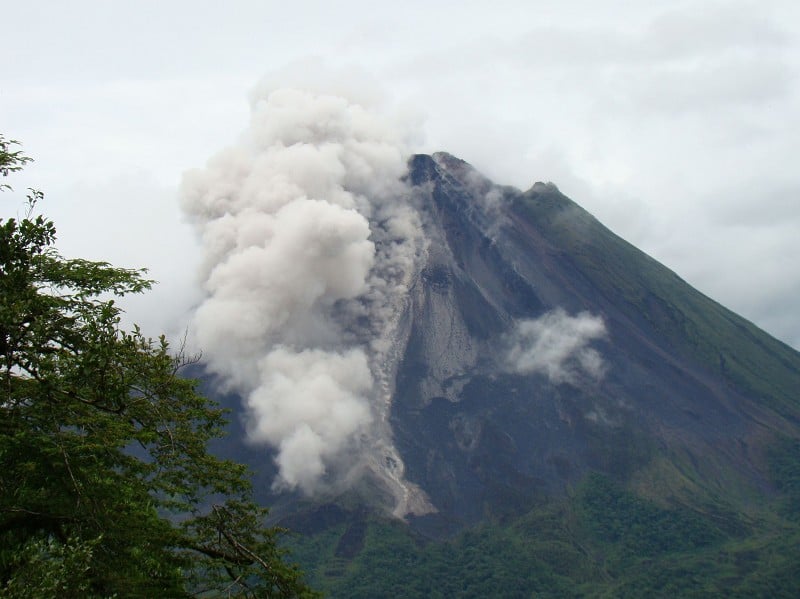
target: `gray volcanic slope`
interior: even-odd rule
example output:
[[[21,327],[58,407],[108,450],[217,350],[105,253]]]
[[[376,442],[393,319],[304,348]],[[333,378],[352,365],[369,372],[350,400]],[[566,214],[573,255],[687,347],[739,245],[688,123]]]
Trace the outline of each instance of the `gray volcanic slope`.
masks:
[[[416,528],[438,536],[490,517],[523,513],[539,500],[568,493],[589,471],[599,472],[660,503],[700,506],[722,500],[741,509],[774,494],[767,453],[782,439],[800,439],[800,354],[687,285],[675,274],[608,230],[551,184],[537,183],[526,192],[493,184],[460,159],[441,153],[412,157],[407,177],[429,242],[424,262],[409,289],[400,337],[408,341],[398,349],[397,375],[389,420],[394,443],[405,466],[405,478],[423,490],[436,512],[407,519]],[[324,528],[339,509],[292,495],[273,496],[268,490],[276,472],[263,447],[244,446],[241,422],[233,421],[233,434],[216,446],[221,454],[252,464],[258,494],[289,527],[303,529]],[[379,476],[343,497],[319,499],[352,507],[355,502],[397,510]],[[582,334],[580,324],[595,328],[564,355],[541,359]],[[240,411],[238,396],[221,396],[222,404]],[[539,367],[520,368],[519,349]]]
[[[800,414],[800,354],[690,287],[678,276],[615,235],[550,184],[537,183],[526,192],[492,184],[463,161],[442,153],[412,157],[408,178],[417,193],[430,244],[425,265],[410,291],[409,340],[398,371],[391,421],[396,444],[406,465],[406,477],[425,491],[439,514],[425,517],[469,524],[491,514],[522,511],[538,496],[562,493],[591,469],[633,484],[640,492],[663,500],[694,501],[720,493],[745,501],[769,490],[765,450],[779,436],[797,437]],[[603,367],[592,373],[575,366],[568,377],[550,377],[545,370],[522,371],[509,364],[517,324],[555,311],[565,317],[601,317],[607,333],[588,344],[602,359]]]

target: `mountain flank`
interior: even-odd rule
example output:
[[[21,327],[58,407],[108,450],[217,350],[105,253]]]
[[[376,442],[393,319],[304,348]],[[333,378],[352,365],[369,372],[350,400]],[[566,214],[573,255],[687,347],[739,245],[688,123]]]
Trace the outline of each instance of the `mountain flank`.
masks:
[[[411,479],[427,491],[442,515],[477,523],[490,511],[523,509],[542,494],[563,493],[591,472],[600,472],[661,503],[690,503],[721,494],[743,505],[773,491],[766,454],[776,439],[798,435],[800,360],[798,353],[692,288],[675,274],[611,232],[551,184],[538,183],[525,192],[492,184],[467,164],[445,153],[411,159],[409,178],[421,195],[430,245],[427,262],[412,289],[411,333],[400,370],[393,412],[393,428]],[[551,330],[540,331],[538,351],[547,352],[547,338],[557,345],[578,316],[603,320],[605,334],[589,343],[602,363],[601,372],[589,373],[568,353],[558,365],[566,374],[508,363],[519,324],[554,315]]]
[[[800,354],[688,285],[679,276],[613,233],[550,183],[536,183],[527,191],[494,184],[466,163],[446,153],[412,156],[405,180],[428,241],[423,259],[408,287],[389,423],[408,481],[424,492],[433,509],[425,515],[390,518],[380,481],[366,482],[344,494],[313,499],[268,493],[265,486],[275,470],[252,450],[229,444],[222,451],[247,454],[261,474],[257,480],[278,521],[302,533],[292,544],[313,582],[337,597],[417,596],[614,596],[669,595],[789,596],[800,582]]]

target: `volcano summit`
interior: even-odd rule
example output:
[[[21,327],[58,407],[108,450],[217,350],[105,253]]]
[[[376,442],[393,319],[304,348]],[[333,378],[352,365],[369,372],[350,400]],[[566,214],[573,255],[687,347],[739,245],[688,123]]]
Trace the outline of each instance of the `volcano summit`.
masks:
[[[408,466],[408,477],[426,490],[437,510],[474,522],[506,500],[520,509],[540,493],[561,493],[594,470],[631,483],[653,498],[681,500],[712,494],[757,495],[770,489],[766,450],[778,437],[798,435],[800,360],[798,353],[690,287],[679,277],[609,231],[551,184],[538,183],[525,192],[492,184],[464,162],[444,153],[412,158],[408,178],[421,195],[428,248],[425,265],[410,291],[409,339],[399,370],[392,419],[397,443]]]

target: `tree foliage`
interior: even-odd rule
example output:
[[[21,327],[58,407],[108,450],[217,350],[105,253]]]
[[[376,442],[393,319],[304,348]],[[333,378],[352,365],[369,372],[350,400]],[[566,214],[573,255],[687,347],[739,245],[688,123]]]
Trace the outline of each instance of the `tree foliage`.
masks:
[[[312,595],[275,541],[281,530],[265,527],[266,510],[254,505],[245,467],[209,454],[207,441],[224,433],[224,412],[196,391],[196,382],[179,377],[179,369],[190,360],[172,354],[165,338],[147,339],[138,328],[123,330],[115,297],[147,290],[151,285],[142,271],[115,268],[107,263],[65,258],[55,249],[56,229],[52,222],[33,213],[42,194],[31,191],[27,217],[0,221],[0,596],[21,597],[76,596],[87,597],[288,597]],[[5,176],[17,170],[29,160],[0,136],[0,172]]]

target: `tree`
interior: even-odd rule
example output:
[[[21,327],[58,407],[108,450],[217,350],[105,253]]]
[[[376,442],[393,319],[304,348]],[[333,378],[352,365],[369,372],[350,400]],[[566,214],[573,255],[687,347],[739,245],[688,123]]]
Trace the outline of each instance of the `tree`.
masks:
[[[25,218],[0,220],[0,502],[0,596],[28,597],[69,596],[94,597],[299,597],[314,596],[276,543],[281,530],[264,526],[266,510],[255,505],[245,467],[209,454],[207,441],[224,433],[224,412],[196,391],[196,382],[179,376],[179,370],[190,361],[180,352],[174,357],[165,338],[147,339],[137,327],[128,332],[120,326],[121,311],[113,297],[145,291],[152,285],[143,271],[115,268],[106,263],[63,258],[55,248],[56,230],[52,222],[34,212],[41,193],[31,191]],[[29,161],[0,135],[0,172],[4,177]]]

